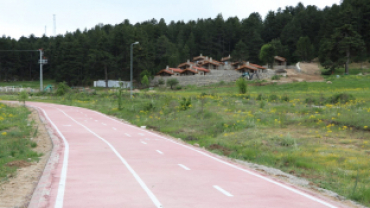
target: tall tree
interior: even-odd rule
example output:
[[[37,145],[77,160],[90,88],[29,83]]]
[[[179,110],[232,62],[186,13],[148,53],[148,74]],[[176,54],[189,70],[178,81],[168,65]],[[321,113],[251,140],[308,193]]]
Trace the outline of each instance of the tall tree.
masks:
[[[300,37],[296,45],[297,45],[296,48],[297,48],[295,54],[299,57],[301,61],[310,61],[313,57],[313,53],[314,49],[309,38],[309,37],[305,36],[307,37]]]
[[[239,61],[248,60],[248,51],[247,47],[243,41],[241,39],[236,45],[234,50],[231,55],[233,60],[235,61]]]
[[[320,60],[326,68],[330,68],[333,69],[341,65],[341,64],[345,64],[345,73],[348,74],[348,66],[350,62],[351,56],[361,55],[364,51],[365,47],[365,44],[360,35],[355,31],[353,29],[351,25],[346,24],[346,25],[340,27],[335,29],[334,33],[329,40],[327,39],[324,41],[320,49]]]
[[[276,52],[275,53],[275,48],[270,44],[266,44],[262,46],[259,56],[260,60],[264,62],[265,63],[267,63],[270,68],[273,68],[274,57]]]

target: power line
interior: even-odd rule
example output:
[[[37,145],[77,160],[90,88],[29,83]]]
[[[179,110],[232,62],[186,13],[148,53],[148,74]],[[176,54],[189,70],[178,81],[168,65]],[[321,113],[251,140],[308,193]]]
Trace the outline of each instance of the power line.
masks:
[[[19,52],[28,52],[33,51],[31,52],[41,51],[39,50],[0,50],[2,52],[8,52],[6,51],[10,52],[8,51]]]

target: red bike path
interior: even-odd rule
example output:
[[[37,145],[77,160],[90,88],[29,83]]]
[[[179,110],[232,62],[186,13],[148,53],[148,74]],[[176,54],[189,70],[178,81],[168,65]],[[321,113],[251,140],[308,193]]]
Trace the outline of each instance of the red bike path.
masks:
[[[180,208],[190,207],[195,208],[212,208],[239,207],[262,208],[266,207],[289,208],[328,208],[345,207],[337,202],[307,190],[277,180],[215,155],[204,150],[120,121],[107,116],[98,112],[82,108],[44,103],[28,102],[27,105],[36,109],[52,131],[54,146],[52,156],[34,193],[29,207],[53,207],[58,208],[91,207],[116,207],[143,208],[147,207]]]

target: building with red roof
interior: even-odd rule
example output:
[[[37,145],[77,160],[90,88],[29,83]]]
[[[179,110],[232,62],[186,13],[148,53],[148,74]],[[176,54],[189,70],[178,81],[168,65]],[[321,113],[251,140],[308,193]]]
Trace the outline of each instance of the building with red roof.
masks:
[[[166,69],[164,69],[158,72],[156,75],[165,76],[180,76],[183,71],[182,69],[174,68],[169,68],[169,66],[167,66]]]

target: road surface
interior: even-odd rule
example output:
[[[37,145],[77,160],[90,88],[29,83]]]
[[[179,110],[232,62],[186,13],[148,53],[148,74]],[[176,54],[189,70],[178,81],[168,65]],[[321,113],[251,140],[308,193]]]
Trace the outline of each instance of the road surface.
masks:
[[[54,146],[54,155],[45,171],[51,173],[47,180],[47,172],[39,183],[31,202],[30,207],[41,207],[70,208],[79,207],[100,208],[105,207],[152,208],[156,207],[171,208],[213,208],[238,207],[261,208],[266,207],[289,208],[325,208],[344,207],[335,202],[323,197],[276,180],[228,161],[206,151],[122,122],[97,112],[82,108],[51,104],[28,102],[28,105],[38,109],[40,116],[45,118],[60,142]]]

